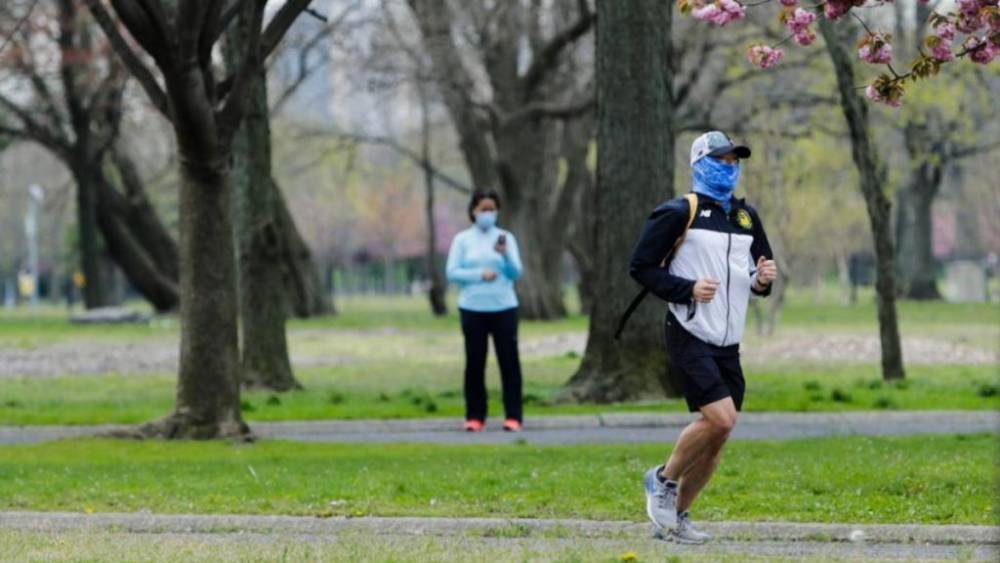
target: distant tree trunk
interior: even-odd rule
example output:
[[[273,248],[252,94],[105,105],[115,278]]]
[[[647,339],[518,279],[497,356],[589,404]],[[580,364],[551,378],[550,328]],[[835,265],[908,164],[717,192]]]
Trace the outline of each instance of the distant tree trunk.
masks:
[[[115,191],[103,176],[95,174],[93,185],[100,189],[98,221],[108,253],[124,274],[132,286],[159,312],[166,312],[174,310],[179,306],[180,296],[177,277],[171,278],[163,271],[131,227],[126,214],[121,209],[123,196]],[[172,267],[177,268],[176,262]]]
[[[426,259],[428,275],[430,286],[428,292],[428,296],[432,312],[436,316],[445,316],[447,312],[447,305],[445,300],[446,284],[438,261],[435,209],[434,174],[431,166],[430,149],[431,142],[430,135],[429,109],[423,84],[420,88],[421,116],[421,156],[422,160],[426,193],[425,200],[425,210],[427,221],[427,242]]]
[[[934,200],[939,192],[943,179],[946,160],[941,150],[933,151],[933,143],[928,134],[930,123],[920,123],[912,120],[903,127],[911,168],[905,183],[897,193],[897,213],[896,228],[898,245],[896,256],[900,295],[905,298],[923,300],[942,299],[938,290],[936,276],[937,271],[933,253],[933,232],[932,209]],[[932,110],[924,117],[931,121],[936,112]]]
[[[594,119],[592,114],[566,128],[565,135],[577,137],[578,148],[565,154],[567,173],[566,186],[575,185],[575,197],[569,215],[571,219],[571,227],[567,240],[567,248],[576,263],[579,278],[578,285],[581,314],[590,315],[595,298],[593,286],[598,266],[593,253],[596,246],[596,226],[597,212],[593,207],[596,203],[595,182],[587,162],[593,134]]]
[[[896,309],[896,288],[894,272],[894,255],[890,216],[891,205],[884,192],[887,175],[884,164],[880,162],[869,128],[868,117],[868,106],[856,89],[857,80],[851,59],[832,22],[824,18],[819,18],[820,27],[834,68],[840,93],[841,107],[849,128],[853,159],[860,176],[860,187],[865,200],[871,226],[876,258],[876,289],[882,353],[882,373],[885,380],[901,379],[905,377]]]
[[[87,309],[99,308],[106,305],[106,295],[103,287],[100,263],[100,251],[98,237],[98,188],[95,184],[85,162],[74,166],[74,176],[77,181],[77,220],[81,271],[84,277],[84,286],[82,290],[82,300]]]
[[[286,287],[291,313],[297,317],[304,318],[335,314],[336,310],[331,295],[323,278],[319,266],[314,259],[311,250],[299,231],[291,214],[280,188],[272,176],[273,194],[273,203],[279,232],[284,240],[286,266],[288,273],[286,277]]]
[[[909,173],[896,195],[896,268],[899,295],[904,298],[923,300],[941,299],[936,280],[936,266],[933,254],[933,238],[932,209],[934,200],[939,193],[947,160],[945,145],[950,140],[940,109],[931,107],[924,111],[906,112],[902,130],[909,166]],[[898,50],[901,58],[911,59],[923,45],[923,27],[933,8],[919,1],[915,6],[915,19],[908,19],[905,5],[895,5]]]
[[[123,146],[119,144],[111,152],[111,160],[117,173],[124,197],[119,198],[124,219],[132,233],[152,259],[160,273],[175,282],[179,279],[179,254],[177,243],[155,209],[147,194],[143,180],[134,161]]]
[[[552,105],[559,92],[579,94],[580,99],[589,92],[573,92],[564,77],[572,74],[559,64],[561,54],[589,32],[593,19],[586,2],[577,3],[584,8],[575,23],[557,22],[566,29],[545,41],[535,33],[521,33],[525,18],[537,18],[539,3],[501,2],[482,7],[496,32],[477,46],[478,50],[461,52],[453,38],[463,32],[461,21],[454,13],[462,4],[439,0],[407,0],[421,31],[423,44],[431,61],[436,81],[458,137],[458,144],[476,188],[498,190],[502,199],[500,224],[514,233],[520,245],[525,275],[516,283],[521,316],[527,319],[554,319],[567,315],[563,295],[563,259],[569,222],[565,214],[573,199],[572,188],[559,181],[562,122],[575,118],[535,115],[513,119],[510,115],[529,113],[530,106]],[[493,90],[489,109],[474,101],[477,86],[467,66],[467,53],[478,58]],[[526,41],[532,44],[534,59],[525,72],[518,72]]]
[[[243,122],[233,140],[233,176],[237,254],[240,320],[242,340],[241,359],[242,382],[245,387],[285,391],[302,387],[293,376],[287,343],[285,324],[289,308],[286,293],[286,279],[289,275],[287,237],[282,231],[277,209],[276,187],[273,182],[271,167],[272,153],[265,76],[262,70],[248,92],[248,99]],[[243,57],[244,18],[237,18],[237,23],[227,32],[226,59],[231,68],[236,68]]]
[[[613,336],[619,317],[639,288],[628,274],[628,264],[637,234],[647,216],[656,205],[673,196],[674,156],[672,78],[669,68],[672,2],[657,0],[635,0],[628,2],[597,2],[597,33],[598,159],[594,209],[595,218],[593,295],[601,296],[592,302],[587,350],[578,372],[570,380],[562,395],[579,401],[610,402],[678,394],[669,375],[669,363],[664,344],[664,304],[652,295],[635,313],[619,342]]]

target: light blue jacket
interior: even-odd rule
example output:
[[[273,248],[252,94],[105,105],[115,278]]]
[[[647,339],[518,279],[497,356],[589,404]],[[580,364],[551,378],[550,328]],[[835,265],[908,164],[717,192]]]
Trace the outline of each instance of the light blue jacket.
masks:
[[[448,281],[459,286],[458,305],[460,309],[478,312],[495,312],[509,309],[519,306],[513,283],[521,277],[523,271],[516,238],[509,232],[494,226],[486,232],[474,225],[455,236],[451,244],[446,265],[446,274]],[[507,252],[503,255],[495,251],[494,247],[501,234],[506,235]],[[497,277],[492,281],[483,281],[483,273],[488,267],[497,273]]]

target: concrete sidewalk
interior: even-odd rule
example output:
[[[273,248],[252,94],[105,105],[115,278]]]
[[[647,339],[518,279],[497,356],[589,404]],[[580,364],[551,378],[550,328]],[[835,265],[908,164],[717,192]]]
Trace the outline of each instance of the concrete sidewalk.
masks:
[[[596,415],[528,417],[522,433],[506,433],[499,430],[500,420],[491,419],[485,433],[460,432],[461,421],[456,418],[259,422],[250,425],[260,438],[321,442],[483,444],[499,444],[520,442],[547,444],[656,443],[673,441],[682,428],[696,416],[688,413],[609,413]],[[831,413],[742,413],[733,438],[739,440],[776,440],[831,436],[857,435],[874,436],[1000,432],[1000,414],[996,411],[860,411]],[[36,443],[44,441],[94,435],[122,427],[103,424],[99,426],[0,426],[0,444]]]
[[[332,534],[352,532],[447,536],[467,534],[511,537],[644,538],[652,537],[649,522],[601,521],[562,519],[408,517],[335,517],[240,515],[217,515],[122,513],[0,512],[0,528],[49,532],[70,530],[113,531],[133,533],[267,533]],[[967,525],[869,524],[844,524],[730,521],[726,522],[705,522],[698,525],[721,540],[748,541],[813,541],[836,542],[852,541],[852,532],[862,532],[853,540],[871,543],[965,544],[1000,545],[1000,527]]]
[[[35,545],[69,544],[75,552],[82,546],[105,556],[141,553],[144,560],[174,559],[177,551],[197,553],[206,560],[225,560],[240,550],[249,551],[255,560],[289,560],[289,547],[308,549],[290,560],[325,558],[359,560],[539,560],[629,560],[620,555],[631,552],[632,558],[656,560],[672,555],[695,561],[798,560],[914,561],[929,560],[996,561],[1000,555],[1000,528],[987,526],[861,525],[770,522],[705,522],[702,527],[715,535],[715,540],[703,546],[685,546],[654,539],[648,522],[471,518],[367,518],[218,515],[93,514],[12,512],[0,514],[0,536],[21,543],[31,536]],[[54,555],[49,549],[41,555]]]

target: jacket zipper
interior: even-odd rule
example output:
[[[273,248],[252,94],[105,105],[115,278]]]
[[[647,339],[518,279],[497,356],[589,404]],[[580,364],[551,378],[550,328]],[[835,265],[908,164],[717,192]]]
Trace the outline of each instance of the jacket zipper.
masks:
[[[730,288],[731,272],[730,259],[731,249],[732,233],[727,233],[728,240],[727,244],[726,265],[727,274],[726,287],[726,328],[721,346],[725,346],[729,331],[730,325],[730,315],[731,311],[730,302]]]

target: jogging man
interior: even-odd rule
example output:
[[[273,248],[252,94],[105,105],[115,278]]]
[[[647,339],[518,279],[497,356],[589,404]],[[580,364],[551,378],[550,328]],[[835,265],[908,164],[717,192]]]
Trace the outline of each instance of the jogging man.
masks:
[[[694,195],[672,199],[656,208],[646,222],[631,260],[629,274],[648,290],[670,304],[666,324],[666,346],[690,411],[702,415],[683,430],[667,463],[649,470],[644,478],[648,514],[659,536],[685,543],[703,543],[712,537],[692,527],[688,510],[714,472],[742,405],[745,385],[739,358],[739,345],[743,332],[750,294],[768,296],[778,271],[757,211],[732,195],[740,177],[740,160],[750,158],[750,148],[735,144],[725,133],[714,131],[699,136],[692,145],[690,158]],[[673,248],[668,267],[661,267]],[[697,203],[693,214],[690,201]]]

